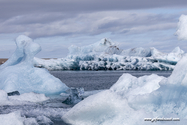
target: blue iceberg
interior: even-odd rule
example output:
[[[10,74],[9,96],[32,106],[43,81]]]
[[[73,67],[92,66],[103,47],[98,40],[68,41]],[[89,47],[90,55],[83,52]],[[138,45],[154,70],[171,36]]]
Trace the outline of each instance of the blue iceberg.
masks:
[[[47,95],[54,94],[63,93],[61,92],[66,92],[69,88],[57,78],[53,76],[45,69],[34,67],[33,63],[33,59],[36,54],[41,51],[41,48],[39,44],[33,42],[29,37],[22,35],[20,35],[16,40],[17,49],[15,51],[13,55],[9,58],[7,62],[0,66],[0,89],[4,90],[7,92],[18,91],[21,93],[35,92],[36,93],[43,93]]]

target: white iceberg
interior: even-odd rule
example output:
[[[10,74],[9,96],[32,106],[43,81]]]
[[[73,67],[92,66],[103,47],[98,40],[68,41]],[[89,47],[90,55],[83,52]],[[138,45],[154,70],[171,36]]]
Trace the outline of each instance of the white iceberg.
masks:
[[[178,38],[182,40],[187,40],[187,15],[181,15],[179,19],[178,25],[178,29],[176,33],[177,36],[178,34]]]
[[[87,46],[79,47],[73,45],[69,47],[69,53],[67,57],[63,58],[54,59],[46,60],[42,59],[34,58],[34,65],[37,67],[43,67],[49,70],[173,70],[177,62],[181,59],[185,52],[178,47],[176,47],[172,52],[168,53],[163,53],[159,51],[155,48],[154,47],[148,48],[144,48],[140,47],[126,50],[121,50],[118,45],[114,43],[107,39],[102,39],[102,40],[93,44]]]
[[[51,75],[47,70],[39,68],[34,67],[33,64],[33,59],[36,54],[41,50],[41,48],[37,43],[31,42],[33,41],[29,38],[23,35],[20,35],[16,40],[17,49],[16,50],[14,54],[9,58],[7,62],[0,66],[0,89],[4,90],[7,92],[18,91],[21,93],[26,93],[31,92],[48,94],[60,94],[61,92],[65,92],[68,88],[67,86],[58,79]]]

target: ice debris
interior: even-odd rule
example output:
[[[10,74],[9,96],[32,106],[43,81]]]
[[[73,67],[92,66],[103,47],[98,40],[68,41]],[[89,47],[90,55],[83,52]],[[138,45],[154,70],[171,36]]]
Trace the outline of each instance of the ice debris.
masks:
[[[43,94],[39,94],[31,92],[29,93],[25,93],[20,95],[8,96],[6,92],[4,90],[0,90],[0,105],[14,105],[27,104],[27,102],[32,102],[30,103],[35,102],[42,102],[47,100],[50,99]]]
[[[0,117],[0,121],[1,125],[52,125],[54,124],[50,119],[45,116],[39,116],[35,118],[26,118],[25,116],[21,116],[21,112],[17,111],[14,112],[13,112],[6,114],[1,114]]]
[[[61,103],[64,103],[68,105],[74,105],[83,100],[84,99],[83,96],[84,92],[84,88],[74,88],[72,87],[70,88],[68,94],[69,92],[69,95],[66,100],[65,100]]]

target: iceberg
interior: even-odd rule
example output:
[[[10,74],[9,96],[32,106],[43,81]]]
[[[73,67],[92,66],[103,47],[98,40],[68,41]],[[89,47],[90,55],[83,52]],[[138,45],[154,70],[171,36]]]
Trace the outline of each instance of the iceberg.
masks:
[[[77,104],[65,114],[62,118],[67,122],[74,125],[88,125],[86,124],[93,125],[122,125],[148,125],[155,121],[157,125],[165,125],[186,124],[187,120],[187,72],[186,64],[187,60],[187,56],[185,53],[176,65],[171,75],[167,78],[153,74],[148,76],[144,76],[137,78],[129,74],[123,74],[115,84],[109,89],[90,96]],[[155,51],[155,57],[166,57],[176,55],[175,56],[184,52],[177,48],[170,54],[165,54]]]
[[[86,46],[78,47],[73,45],[69,47],[69,54],[64,58],[53,59],[47,60],[36,58],[34,58],[34,64],[36,67],[40,67],[45,68],[49,70],[173,70],[178,61],[181,59],[185,52],[178,47],[176,47],[172,52],[168,53],[163,53],[159,51],[155,48],[154,47],[148,48],[144,48],[140,47],[126,50],[121,50],[117,44],[112,42],[111,40],[105,38],[93,44]]]
[[[186,26],[187,22],[187,15],[181,15],[179,19],[178,26],[178,31],[177,29],[176,35],[178,35],[178,39],[185,40],[187,40],[187,34],[186,36],[187,32],[187,24]]]
[[[112,125],[119,124],[129,125],[142,124],[145,122],[142,122],[144,118],[147,114],[147,117],[154,116],[150,113],[147,113],[140,110],[137,111],[131,107],[128,103],[128,98],[135,96],[141,95],[148,94],[156,90],[160,87],[159,82],[165,77],[155,75],[145,76],[137,78],[129,74],[123,74],[115,84],[108,90],[106,90],[90,96],[86,98],[82,101],[76,105],[68,112],[62,117],[65,121],[71,124],[76,125],[88,125],[86,124],[93,125]]]
[[[36,54],[40,51],[41,51],[41,48],[39,44],[33,42],[29,37],[22,35],[21,35],[17,37],[16,42],[17,48],[13,55],[2,65],[0,67],[0,89],[7,91],[5,92],[19,91],[21,94],[30,92],[41,93],[48,95],[53,94],[59,94],[63,92],[66,92],[69,88],[57,78],[53,76],[45,69],[34,67],[33,63],[33,59]]]
[[[186,101],[187,95],[187,88],[182,84],[176,84],[168,83],[169,79],[177,79],[178,77],[174,74],[167,78],[153,74],[148,76],[144,76],[137,78],[129,74],[123,74],[115,84],[108,90],[103,91],[85,98],[84,100],[77,104],[65,114],[62,118],[64,120],[68,123],[75,125],[88,125],[86,124],[93,125],[116,125],[114,124],[135,125],[137,124],[142,125],[146,125],[151,124],[151,121],[144,121],[144,118],[180,118],[180,123],[180,124],[184,124],[187,120],[187,114],[186,110],[187,100]],[[168,124],[179,124],[179,121],[173,121]],[[179,61],[175,69],[178,70],[177,67],[180,67],[181,62]],[[157,121],[157,125],[163,124],[161,121]],[[182,74],[186,74],[187,72],[182,72]],[[165,121],[164,124],[167,124]],[[172,72],[176,72],[175,70]]]

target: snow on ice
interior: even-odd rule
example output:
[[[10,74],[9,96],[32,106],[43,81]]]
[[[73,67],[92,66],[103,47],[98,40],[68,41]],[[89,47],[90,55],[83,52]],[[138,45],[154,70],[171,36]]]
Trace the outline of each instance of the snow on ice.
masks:
[[[21,93],[26,93],[31,92],[47,94],[55,94],[59,93],[64,92],[69,88],[57,78],[56,78],[50,74],[47,70],[39,68],[33,66],[33,59],[36,54],[41,50],[41,48],[38,44],[33,42],[32,39],[28,38],[27,36],[21,35],[16,39],[16,42],[17,48],[13,55],[9,58],[7,62],[0,66],[0,89],[4,90],[7,92],[18,91]]]
[[[66,58],[62,58],[46,60],[41,59],[37,58],[34,58],[34,65],[38,67],[44,67],[49,70],[173,70],[176,64],[182,57],[184,53],[185,52],[178,47],[177,47],[170,53],[163,53],[159,51],[153,47],[149,48],[142,48],[142,47],[125,50],[123,50],[119,49],[118,45],[112,42],[111,40],[107,39],[102,39],[102,40],[93,44],[87,46],[79,47],[73,45],[69,47],[69,53],[67,57]]]

